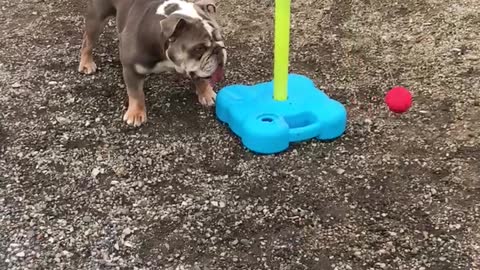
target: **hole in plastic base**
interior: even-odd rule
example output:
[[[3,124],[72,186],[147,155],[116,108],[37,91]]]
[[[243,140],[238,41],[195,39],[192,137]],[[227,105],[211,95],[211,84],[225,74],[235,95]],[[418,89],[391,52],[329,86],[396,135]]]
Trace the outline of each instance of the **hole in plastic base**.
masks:
[[[269,122],[267,123],[273,122],[273,119],[269,117],[264,117],[260,119],[262,120],[260,121],[265,122]]]

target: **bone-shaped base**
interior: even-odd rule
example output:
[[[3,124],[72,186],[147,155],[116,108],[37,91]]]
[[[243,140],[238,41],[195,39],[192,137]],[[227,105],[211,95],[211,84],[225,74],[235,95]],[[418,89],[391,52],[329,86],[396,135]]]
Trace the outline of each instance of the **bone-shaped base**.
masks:
[[[235,134],[240,137],[245,147],[254,152],[261,154],[273,154],[286,150],[291,142],[298,142],[316,138],[320,140],[332,140],[338,138],[345,132],[347,120],[347,113],[345,107],[339,102],[329,98],[325,93],[316,88],[312,80],[304,76],[295,74],[289,74],[288,81],[288,99],[284,101],[274,101],[273,96],[273,81],[266,82],[250,86],[242,85],[232,85],[225,87],[219,91],[216,101],[216,115],[220,121],[226,123]]]

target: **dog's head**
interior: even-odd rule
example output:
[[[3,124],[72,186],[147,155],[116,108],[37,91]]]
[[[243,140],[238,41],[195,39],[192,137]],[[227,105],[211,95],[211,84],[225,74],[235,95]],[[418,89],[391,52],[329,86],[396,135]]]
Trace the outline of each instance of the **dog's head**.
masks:
[[[162,31],[166,39],[166,56],[178,67],[177,70],[184,72],[193,79],[209,79],[214,83],[222,79],[223,71],[227,58],[227,54],[220,28],[215,19],[216,11],[217,8],[213,0],[198,0],[194,3],[191,3],[179,0],[166,0],[163,11],[167,17],[161,21]]]

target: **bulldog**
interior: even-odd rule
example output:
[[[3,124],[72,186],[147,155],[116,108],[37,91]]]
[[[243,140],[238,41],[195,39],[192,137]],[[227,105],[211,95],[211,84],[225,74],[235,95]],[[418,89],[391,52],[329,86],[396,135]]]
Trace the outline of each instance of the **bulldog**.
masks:
[[[184,0],[88,0],[83,37],[80,56],[79,72],[90,74],[94,73],[97,67],[94,61],[92,51],[106,23],[110,17],[116,17],[117,30],[119,37],[119,47],[120,59],[123,71],[123,78],[127,89],[128,99],[128,108],[122,119],[129,125],[139,126],[147,120],[147,116],[143,86],[147,75],[168,71],[173,71],[185,75],[191,79],[195,87],[199,102],[205,106],[212,106],[215,102],[216,95],[212,86],[223,78],[223,72],[227,58],[227,54],[220,28],[215,19],[217,8],[213,0],[198,0],[194,2],[188,2]]]

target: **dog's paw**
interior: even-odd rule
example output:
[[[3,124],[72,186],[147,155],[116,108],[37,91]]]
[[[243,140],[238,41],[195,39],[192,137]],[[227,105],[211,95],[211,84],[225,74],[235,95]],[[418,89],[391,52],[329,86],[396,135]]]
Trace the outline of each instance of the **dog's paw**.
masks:
[[[96,71],[97,67],[94,61],[90,60],[91,61],[81,61],[79,65],[78,71],[85,74],[92,74]]]
[[[146,122],[147,118],[145,109],[138,106],[129,106],[126,112],[123,117],[123,119],[128,125],[132,125],[136,127],[140,126],[141,125]]]
[[[214,90],[210,87],[208,89],[204,91],[200,94],[198,94],[198,99],[201,105],[208,107],[214,106],[216,98],[216,94]]]

